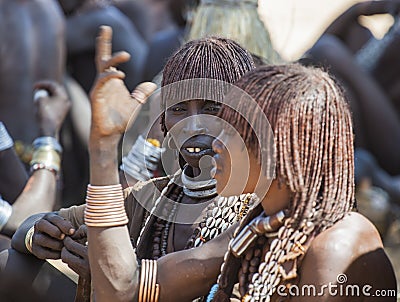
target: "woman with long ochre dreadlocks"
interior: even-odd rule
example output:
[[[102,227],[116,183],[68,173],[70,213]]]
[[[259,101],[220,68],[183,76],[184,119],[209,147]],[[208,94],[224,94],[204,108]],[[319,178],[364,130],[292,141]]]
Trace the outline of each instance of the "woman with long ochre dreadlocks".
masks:
[[[299,65],[267,66],[254,70],[235,84],[249,94],[262,109],[270,122],[274,135],[276,154],[276,178],[259,206],[248,215],[230,245],[217,285],[213,289],[208,299],[216,302],[229,301],[234,285],[238,283],[241,301],[363,301],[377,289],[395,289],[396,285],[392,267],[384,252],[379,235],[375,228],[366,218],[352,211],[354,204],[354,176],[353,131],[350,111],[341,90],[328,74],[318,69],[305,68]],[[245,191],[254,192],[256,181],[265,182],[268,176],[259,167],[263,146],[268,140],[267,135],[259,137],[254,136],[264,125],[257,124],[251,129],[248,123],[236,112],[251,112],[254,107],[239,103],[238,111],[223,107],[221,117],[236,129],[247,146],[251,164],[249,178]],[[240,165],[242,150],[237,150],[239,136],[223,132],[218,140],[214,141],[213,148],[215,152],[217,189],[228,194],[237,193],[236,186],[231,186],[228,178],[231,165]],[[349,292],[351,285],[359,286],[360,293],[357,297]],[[382,298],[373,297],[373,301],[396,301],[395,296]],[[274,231],[265,226],[268,221],[275,221]],[[360,292],[367,285],[371,286],[370,292]],[[226,150],[235,155],[229,157]]]
[[[215,186],[215,180],[210,177],[212,150],[212,142],[217,133],[213,133],[214,125],[205,123],[207,117],[218,115],[220,105],[214,99],[222,99],[227,84],[234,82],[247,72],[254,68],[253,60],[250,54],[234,41],[225,38],[209,37],[188,42],[170,58],[164,69],[162,87],[163,101],[162,128],[165,134],[169,134],[168,145],[176,148],[180,155],[180,162],[184,164],[183,171],[170,177],[153,179],[144,184],[126,190],[126,210],[129,216],[129,237],[140,259],[156,259],[169,253],[200,245],[221,233],[245,215],[255,199],[253,193],[231,198],[218,198]],[[32,217],[26,221],[14,238],[13,245],[19,252],[30,252],[40,259],[61,258],[84,278],[89,279],[90,273],[87,257],[87,247],[75,241],[84,223],[84,211],[88,212],[91,208],[83,206],[60,209],[60,212]],[[121,58],[121,53],[100,64],[104,66],[92,94],[95,100],[105,100],[109,106],[100,110],[101,115],[93,111],[94,120],[102,127],[119,122],[120,115],[128,118],[135,110],[129,110],[132,101],[121,80],[116,86],[114,76],[121,77],[117,70],[107,68]],[[99,151],[102,163],[91,167],[106,167],[111,171],[109,167],[116,163],[114,155],[120,135],[108,135],[104,140],[105,153]],[[201,79],[194,86],[180,87],[196,93],[197,97],[179,99],[182,89],[176,89],[174,85],[181,80]],[[104,27],[98,44],[109,50],[111,32]],[[198,93],[202,86],[202,80],[206,79],[217,85],[207,94]],[[90,153],[96,155],[102,141],[96,131],[92,131],[94,151]],[[184,210],[195,205],[200,205],[189,214]],[[174,215],[184,218],[185,222],[171,220]],[[109,112],[118,112],[124,111],[115,117]],[[123,106],[121,100],[127,100],[127,105]],[[86,219],[86,225],[90,225],[90,219]],[[107,53],[106,58],[111,57],[111,53]],[[100,176],[102,182],[108,180]],[[207,220],[217,221],[207,224]],[[116,213],[113,208],[109,213]],[[96,254],[103,249],[96,249]],[[222,87],[216,87],[222,82]],[[208,158],[209,164],[204,164]],[[225,246],[220,251],[225,252]]]

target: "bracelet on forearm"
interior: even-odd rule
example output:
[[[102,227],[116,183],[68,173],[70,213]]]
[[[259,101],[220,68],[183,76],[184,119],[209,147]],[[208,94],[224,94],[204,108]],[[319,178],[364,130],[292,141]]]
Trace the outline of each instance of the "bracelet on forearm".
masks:
[[[34,231],[34,224],[27,232],[25,236],[25,246],[27,250],[31,253],[32,253],[32,242]]]
[[[85,224],[90,227],[109,227],[126,225],[129,222],[125,211],[124,202],[124,197],[121,184],[105,186],[94,186],[89,184],[87,188],[85,215],[84,213]]]
[[[132,177],[136,179],[141,181],[145,181],[153,177],[154,175],[153,171],[157,170],[158,163],[165,148],[161,148],[159,142],[153,139],[148,139],[146,140],[140,135],[131,149],[127,155],[123,157],[122,162],[120,169]]]
[[[0,151],[2,151],[13,147],[14,143],[12,139],[6,129],[3,123],[1,121],[0,124]]]
[[[1,195],[0,198],[0,231],[2,230],[7,223],[12,213],[12,206],[6,201],[1,198]]]
[[[143,259],[141,262],[141,270],[139,288],[138,298],[138,302],[158,302],[159,298],[159,284],[156,283],[157,275],[157,261],[155,260]]]
[[[46,169],[56,174],[57,175],[60,169],[61,162],[61,158],[60,153],[53,149],[53,147],[49,145],[43,145],[36,149],[33,153],[32,159],[30,162],[31,168],[31,172],[41,169]]]

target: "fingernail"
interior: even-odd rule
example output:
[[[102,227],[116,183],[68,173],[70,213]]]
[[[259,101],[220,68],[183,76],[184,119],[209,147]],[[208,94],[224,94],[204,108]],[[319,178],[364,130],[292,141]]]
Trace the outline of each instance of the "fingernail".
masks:
[[[62,241],[65,237],[65,234],[61,234],[60,238]]]
[[[69,234],[72,235],[75,233],[75,229],[71,228],[69,231]]]

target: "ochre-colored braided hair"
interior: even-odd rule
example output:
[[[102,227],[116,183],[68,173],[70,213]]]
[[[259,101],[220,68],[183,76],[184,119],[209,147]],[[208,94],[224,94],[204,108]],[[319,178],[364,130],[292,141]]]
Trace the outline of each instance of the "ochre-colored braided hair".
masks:
[[[351,211],[354,203],[354,177],[353,132],[350,110],[340,86],[324,71],[314,68],[307,68],[297,64],[263,66],[248,73],[238,81],[235,85],[249,94],[262,109],[269,121],[273,130],[276,150],[276,173],[280,181],[286,184],[292,193],[288,221],[284,224],[297,230],[307,220],[316,226],[310,238],[327,229]],[[252,150],[260,159],[259,145],[263,143],[263,137],[259,143],[254,133],[260,133],[261,129],[251,129],[247,123],[238,112],[251,115],[252,107],[239,102],[239,110],[233,110],[224,106],[219,116],[235,127],[243,139],[248,149]],[[219,282],[220,289],[213,301],[225,301],[229,296],[235,274],[230,271],[228,275],[226,271],[231,257],[227,257]],[[256,122],[254,128],[261,127]]]
[[[189,79],[210,79],[222,81],[232,84],[247,72],[255,68],[253,59],[249,52],[234,41],[229,39],[216,37],[208,37],[190,41],[183,45],[167,62],[163,70],[163,77],[161,86],[164,87],[170,84]],[[162,130],[166,135],[165,120],[164,113],[161,117],[161,124]],[[161,106],[164,111],[166,101],[163,97]]]

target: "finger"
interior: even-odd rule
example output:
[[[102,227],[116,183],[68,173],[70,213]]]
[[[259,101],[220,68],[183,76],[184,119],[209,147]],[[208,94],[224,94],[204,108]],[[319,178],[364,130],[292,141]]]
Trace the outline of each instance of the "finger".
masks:
[[[111,27],[107,26],[102,26],[101,25],[99,34],[96,40],[96,60],[98,69],[98,73],[104,71],[102,64],[103,62],[108,60],[111,56],[112,50],[112,46],[111,42],[112,38],[112,31]]]
[[[74,240],[78,240],[82,239],[87,238],[87,226],[85,225],[83,225],[78,228],[78,230],[71,236],[70,237]]]
[[[65,99],[68,98],[67,93],[64,87],[58,83],[54,81],[48,80],[41,80],[43,81],[36,82],[34,85],[34,89],[36,90],[43,89],[49,92],[50,94],[50,96],[57,96]]]
[[[35,233],[38,232],[44,233],[52,237],[60,240],[64,239],[65,235],[70,234],[72,229],[72,235],[74,232],[74,230],[69,222],[63,221],[63,218],[55,214],[51,213],[52,214],[47,214],[41,219],[35,223]]]
[[[132,93],[131,96],[138,102],[142,104],[146,103],[147,100],[150,95],[156,90],[157,86],[157,85],[151,82],[145,82],[140,84],[139,84]]]
[[[103,62],[103,69],[106,70],[109,68],[118,66],[118,65],[126,62],[129,61],[130,57],[130,54],[124,51],[122,51],[115,53],[107,62]]]
[[[87,247],[75,241],[69,237],[66,237],[63,242],[66,249],[70,252],[74,254],[83,258],[87,259]]]
[[[61,260],[68,265],[71,269],[79,275],[83,277],[88,277],[90,274],[90,270],[89,266],[88,261],[77,256],[71,253],[65,248],[63,248],[61,252]]]
[[[48,98],[49,96],[49,92],[47,90],[43,89],[38,89],[34,91],[34,93],[33,100],[36,105],[38,103],[40,99],[44,98]]]
[[[107,71],[100,74],[97,80],[96,86],[103,85],[107,82],[112,79],[118,79],[122,80],[125,78],[125,74],[122,72],[118,70],[112,70],[114,71],[109,70],[111,71]]]
[[[32,246],[35,245],[37,245],[41,247],[50,249],[56,251],[61,251],[62,248],[64,244],[63,245],[63,241],[57,240],[46,235],[41,233],[35,233],[32,238]]]
[[[51,250],[41,247],[37,245],[32,245],[32,252],[37,258],[42,259],[60,259],[61,257],[61,252],[59,252]]]

